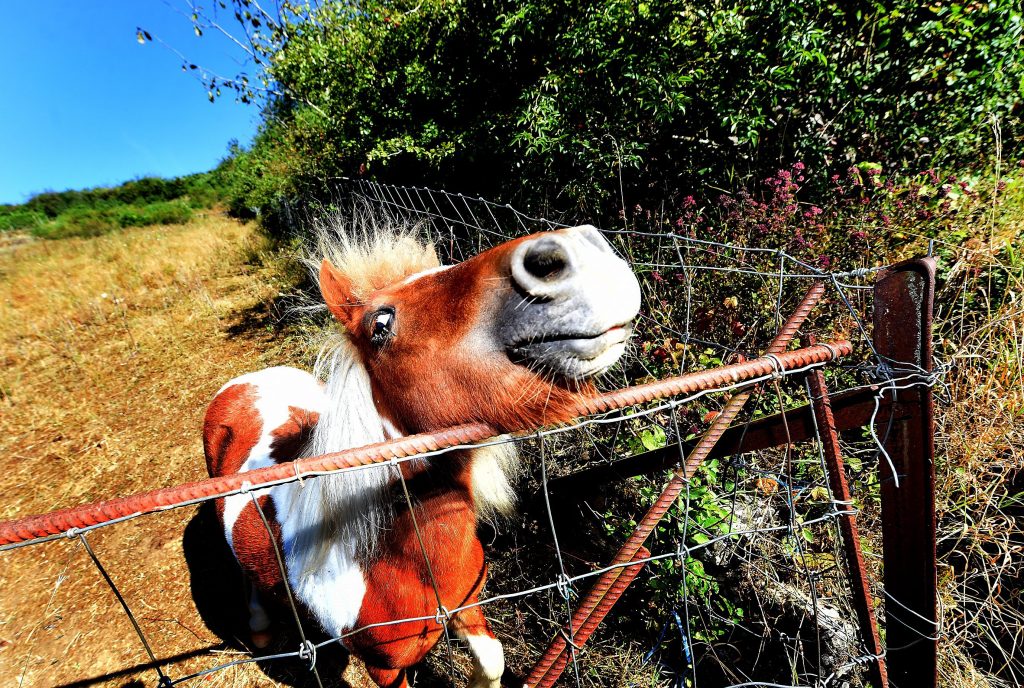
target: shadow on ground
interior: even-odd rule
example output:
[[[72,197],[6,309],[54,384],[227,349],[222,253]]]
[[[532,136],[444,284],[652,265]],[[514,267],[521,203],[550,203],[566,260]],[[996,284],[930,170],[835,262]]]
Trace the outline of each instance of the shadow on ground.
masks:
[[[233,311],[231,323],[224,330],[229,338],[243,337],[252,340],[269,342],[277,340],[280,334],[300,319],[298,307],[304,300],[295,294],[280,294],[267,300],[262,300],[251,306]]]
[[[247,647],[248,619],[244,586],[240,570],[223,537],[212,502],[205,502],[184,529],[183,547],[189,572],[191,593],[201,618],[209,630],[222,639],[226,648],[249,652],[258,657],[294,651],[300,646],[300,639],[294,627],[294,620],[290,610],[268,605],[268,612],[275,621],[271,629],[275,641],[263,651]],[[307,663],[294,656],[275,660],[257,661],[261,669],[272,680],[295,687],[316,686],[317,682]],[[340,678],[348,664],[348,654],[338,646],[327,646],[317,652],[316,666],[324,685],[341,688],[350,686]],[[303,627],[309,640],[315,643],[328,639],[313,620],[304,617]]]

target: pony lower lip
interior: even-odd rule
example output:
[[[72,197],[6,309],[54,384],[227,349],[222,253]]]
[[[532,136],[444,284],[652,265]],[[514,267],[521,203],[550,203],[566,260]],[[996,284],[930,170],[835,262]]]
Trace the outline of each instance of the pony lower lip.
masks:
[[[628,325],[616,325],[604,331],[593,334],[575,333],[543,336],[514,344],[508,348],[514,350],[528,348],[532,345],[546,344],[562,342],[568,343],[577,342],[585,342],[597,340],[615,334],[621,333],[623,340],[627,338],[630,332]]]

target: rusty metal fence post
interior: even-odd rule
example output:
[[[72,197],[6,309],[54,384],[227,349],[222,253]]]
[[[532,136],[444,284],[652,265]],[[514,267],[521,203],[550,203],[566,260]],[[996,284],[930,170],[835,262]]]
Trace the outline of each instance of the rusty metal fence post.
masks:
[[[880,274],[874,286],[873,346],[881,360],[880,383],[881,402],[874,429],[888,456],[879,457],[883,530],[887,657],[890,683],[895,688],[931,688],[937,685],[936,536],[934,478],[934,427],[932,387],[922,383],[932,373],[932,314],[935,279],[935,262],[930,257],[903,262]],[[915,375],[917,384],[898,380]]]

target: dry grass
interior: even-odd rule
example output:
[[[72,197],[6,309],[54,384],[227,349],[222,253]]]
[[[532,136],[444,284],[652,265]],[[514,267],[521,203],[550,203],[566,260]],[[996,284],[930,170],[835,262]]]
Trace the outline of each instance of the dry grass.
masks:
[[[941,614],[940,667],[941,683],[951,688],[1008,687],[1024,683],[1024,468],[1024,260],[1019,251],[1024,242],[1024,195],[1017,189],[1016,196],[992,222],[992,227],[978,227],[979,235],[949,252],[943,267],[944,286],[938,297],[937,354],[954,366],[946,379],[948,396],[938,408],[937,455],[937,494]]]
[[[267,261],[268,247],[252,227],[215,215],[180,227],[138,229],[95,238],[19,243],[0,251],[0,467],[4,497],[0,517],[9,518],[205,477],[200,428],[206,403],[224,381],[242,372],[296,360],[298,344],[287,336],[276,335],[266,306],[289,280],[278,261]],[[154,671],[129,672],[92,683],[90,679],[137,666],[146,660],[140,643],[81,546],[62,541],[0,554],[0,686],[37,686],[89,681],[87,685],[124,685],[134,679],[154,683]],[[135,611],[159,658],[213,647],[230,658],[239,653],[208,628],[192,600],[205,572],[188,566],[182,534],[197,512],[190,507],[92,533],[90,542]],[[254,665],[217,673],[205,686],[277,685]],[[175,666],[174,676],[226,659],[206,654]]]

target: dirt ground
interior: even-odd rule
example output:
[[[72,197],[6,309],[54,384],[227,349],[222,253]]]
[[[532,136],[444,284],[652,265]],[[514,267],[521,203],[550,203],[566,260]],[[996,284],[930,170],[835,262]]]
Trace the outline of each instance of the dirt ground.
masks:
[[[243,372],[302,359],[296,340],[274,333],[274,318],[267,306],[286,286],[286,280],[254,228],[214,214],[184,226],[138,229],[90,239],[4,242],[0,252],[0,518],[7,519],[205,477],[200,430],[206,404],[223,382]],[[158,677],[117,601],[78,541],[62,540],[0,553],[0,686],[156,686]],[[168,674],[173,678],[249,655],[237,638],[243,629],[243,596],[229,555],[206,509],[189,507],[100,529],[87,536],[90,544],[135,614],[158,659],[172,659]],[[232,667],[185,684],[213,686],[314,685],[310,675],[294,660]],[[339,677],[344,659],[338,652],[319,660],[324,673]],[[360,671],[351,666],[345,674],[350,685],[363,685]]]

